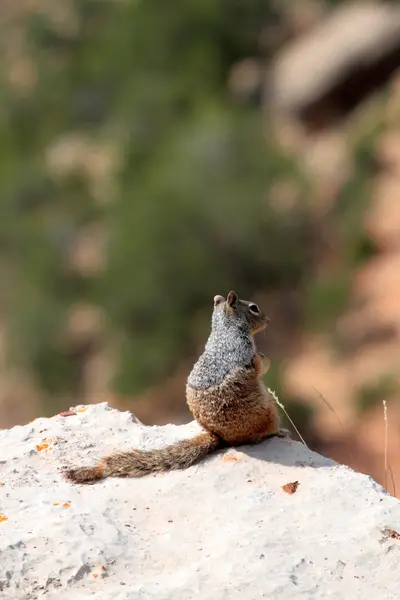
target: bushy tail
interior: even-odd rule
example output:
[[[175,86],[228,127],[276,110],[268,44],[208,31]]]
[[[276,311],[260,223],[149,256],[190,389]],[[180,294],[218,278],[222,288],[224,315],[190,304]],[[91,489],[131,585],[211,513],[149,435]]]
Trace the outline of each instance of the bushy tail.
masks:
[[[110,476],[119,477],[140,477],[153,473],[187,468],[223,445],[221,438],[214,434],[206,432],[188,440],[184,440],[163,448],[147,451],[134,450],[116,453],[104,458],[95,467],[80,467],[64,471],[66,478],[75,483],[91,483]]]

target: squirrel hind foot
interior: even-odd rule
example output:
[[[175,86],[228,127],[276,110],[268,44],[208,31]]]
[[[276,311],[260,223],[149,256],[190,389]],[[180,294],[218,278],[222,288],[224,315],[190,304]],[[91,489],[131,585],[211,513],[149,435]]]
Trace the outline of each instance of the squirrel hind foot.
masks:
[[[64,470],[63,474],[65,478],[71,482],[78,484],[91,484],[103,478],[103,469],[100,465],[95,467],[82,467],[67,469]]]
[[[281,428],[269,436],[270,437],[287,438],[291,439],[292,438],[292,434],[291,433],[288,429],[282,428]]]

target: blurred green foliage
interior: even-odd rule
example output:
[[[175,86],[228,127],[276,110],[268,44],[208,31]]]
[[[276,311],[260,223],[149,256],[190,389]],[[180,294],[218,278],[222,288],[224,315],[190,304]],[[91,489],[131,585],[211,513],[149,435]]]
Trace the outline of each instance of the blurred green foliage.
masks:
[[[2,34],[21,36],[23,52],[32,65],[35,82],[28,94],[9,84],[9,65],[5,60],[0,71],[2,95],[0,115],[0,267],[3,287],[0,308],[8,323],[11,357],[32,369],[44,389],[53,394],[78,393],[85,349],[70,348],[64,341],[69,309],[81,301],[102,308],[106,316],[106,342],[117,348],[115,389],[127,395],[165,378],[197,344],[198,314],[204,314],[204,336],[208,327],[212,297],[236,287],[243,297],[258,291],[297,289],[313,273],[313,225],[306,200],[310,187],[294,161],[278,150],[269,131],[268,120],[255,101],[240,104],[228,90],[227,83],[232,67],[240,60],[255,56],[267,60],[261,40],[269,28],[279,27],[281,16],[274,1],[178,0],[172,4],[161,0],[104,1],[77,0],[63,4],[69,11],[64,23],[39,10],[21,17]],[[88,169],[74,168],[57,175],[47,167],[53,145],[72,135],[80,135],[95,148],[116,148],[121,159],[113,171],[109,202],[99,198]],[[81,231],[93,223],[106,230],[105,267],[97,273],[83,274],[68,262],[69,253]],[[309,301],[312,318],[328,318],[348,291],[346,281],[317,283]],[[278,210],[269,200],[272,187],[282,182],[295,188],[298,200],[289,210]],[[362,176],[347,193],[364,198],[365,182]],[[362,244],[344,251],[352,261]],[[276,50],[270,43],[266,53]]]
[[[382,400],[387,400],[398,392],[398,385],[395,377],[393,373],[386,373],[377,379],[377,381],[364,385],[358,389],[356,397],[356,408],[360,413],[364,413],[378,404],[382,404]]]
[[[278,19],[269,2],[181,1],[171,4],[160,1],[132,2],[75,2],[76,27],[56,27],[46,13],[29,14],[19,28],[24,31],[26,50],[34,64],[37,82],[30,94],[21,94],[6,83],[5,71],[2,80],[4,96],[0,118],[0,182],[2,191],[0,237],[4,267],[8,271],[11,301],[6,302],[14,357],[33,368],[44,388],[55,394],[79,389],[79,357],[61,343],[69,308],[80,300],[96,304],[106,309],[109,334],[118,341],[119,355],[116,383],[118,391],[129,394],[167,375],[193,346],[191,322],[198,311],[207,306],[207,320],[212,296],[240,284],[241,294],[297,283],[309,258],[306,204],[299,202],[289,215],[278,214],[268,203],[268,187],[277,181],[293,182],[303,195],[307,188],[295,165],[271,144],[258,107],[237,105],[226,91],[230,67],[239,59],[256,53],[263,24]],[[124,159],[115,177],[116,199],[104,204],[95,200],[87,173],[74,171],[58,177],[50,174],[43,159],[51,144],[77,131],[97,145],[109,142],[119,147]],[[108,231],[105,271],[93,276],[82,276],[67,265],[66,256],[81,228],[91,223],[102,223]]]
[[[375,254],[375,248],[364,227],[364,216],[370,205],[370,192],[372,179],[375,173],[374,147],[382,127],[374,125],[370,130],[365,131],[355,140],[353,152],[354,167],[351,175],[339,192],[334,205],[328,216],[328,229],[332,236],[330,252],[334,259],[334,267],[325,270],[321,276],[310,279],[307,283],[304,296],[304,307],[305,321],[308,327],[316,331],[323,329],[330,335],[333,350],[340,351],[335,330],[336,319],[346,310],[353,284],[354,270],[364,263]]]

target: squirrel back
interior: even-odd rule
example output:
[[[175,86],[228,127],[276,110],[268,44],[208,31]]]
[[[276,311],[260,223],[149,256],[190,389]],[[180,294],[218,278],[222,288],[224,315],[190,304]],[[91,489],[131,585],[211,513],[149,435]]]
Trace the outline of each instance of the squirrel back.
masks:
[[[187,384],[194,389],[206,389],[220,384],[237,368],[249,368],[256,353],[253,335],[268,326],[269,320],[255,303],[239,299],[235,293],[231,291],[226,300],[220,295],[214,297],[214,311],[213,309],[211,331],[203,353],[194,366],[188,378]]]
[[[152,473],[187,468],[208,454],[224,446],[259,442],[274,435],[283,436],[280,429],[276,405],[266,392],[261,380],[269,365],[261,354],[256,351],[253,335],[267,327],[269,320],[254,302],[239,299],[236,293],[231,290],[226,299],[219,295],[214,297],[214,306],[211,331],[203,353],[194,366],[188,378],[186,389],[188,405],[196,419],[206,431],[192,438],[156,450],[144,451],[135,449],[125,452],[118,452],[103,458],[96,466],[67,469],[64,473],[68,480],[78,483],[90,483],[108,476],[140,477]]]

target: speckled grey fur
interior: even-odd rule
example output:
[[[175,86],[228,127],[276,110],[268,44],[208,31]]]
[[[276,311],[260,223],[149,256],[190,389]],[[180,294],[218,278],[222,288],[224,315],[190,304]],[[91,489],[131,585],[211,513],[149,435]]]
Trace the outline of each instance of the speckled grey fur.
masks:
[[[195,389],[206,389],[219,384],[237,367],[245,368],[250,366],[256,350],[251,332],[251,317],[247,310],[241,310],[239,315],[225,309],[227,305],[223,302],[214,307],[212,318],[212,329],[204,351],[193,368],[188,378],[188,385]],[[240,300],[238,301],[244,309],[250,303]],[[246,315],[250,316],[246,319]]]

